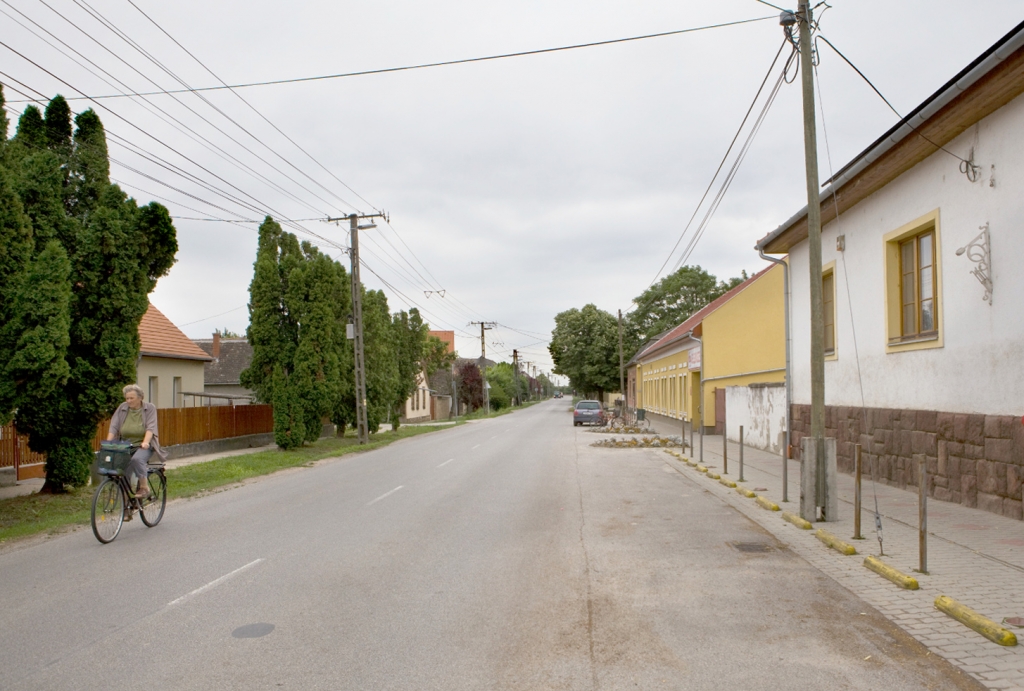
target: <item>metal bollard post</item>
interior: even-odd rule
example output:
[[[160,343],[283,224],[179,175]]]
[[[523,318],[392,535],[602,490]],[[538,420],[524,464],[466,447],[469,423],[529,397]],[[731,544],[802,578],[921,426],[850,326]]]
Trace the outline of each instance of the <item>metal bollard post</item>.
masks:
[[[689,439],[690,457],[692,458],[694,450],[694,443],[693,445],[694,437],[693,425],[693,421],[691,418],[689,428]]]
[[[722,474],[728,474],[727,442],[727,430],[726,425],[723,419],[723,467]]]
[[[747,482],[743,477],[743,427],[741,424],[739,427],[739,481],[742,482]]]
[[[928,574],[927,561],[927,462],[925,454],[917,454],[917,462],[919,478],[919,567],[918,571],[923,574]]]
[[[855,485],[854,508],[854,534],[853,539],[859,540],[864,539],[861,533],[862,490],[862,446],[859,444],[855,444]]]
[[[738,482],[745,482],[744,473],[744,428],[741,424],[739,427],[739,475]]]
[[[783,447],[782,470],[783,498],[783,502],[788,502],[788,461],[790,457],[792,447],[788,444],[789,438],[788,433],[786,438],[787,444]]]

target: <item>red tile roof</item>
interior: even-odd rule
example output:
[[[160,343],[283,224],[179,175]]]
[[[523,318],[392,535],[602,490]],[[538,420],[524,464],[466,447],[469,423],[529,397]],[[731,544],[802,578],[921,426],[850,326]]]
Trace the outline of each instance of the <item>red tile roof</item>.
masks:
[[[138,330],[141,342],[141,355],[156,357],[209,361],[213,359],[193,342],[156,308],[150,304],[139,325]]]
[[[694,314],[681,324],[668,332],[633,358],[637,359],[669,345],[692,331],[708,316],[734,297],[759,278],[777,265],[771,265],[753,275],[745,281],[727,292]]]

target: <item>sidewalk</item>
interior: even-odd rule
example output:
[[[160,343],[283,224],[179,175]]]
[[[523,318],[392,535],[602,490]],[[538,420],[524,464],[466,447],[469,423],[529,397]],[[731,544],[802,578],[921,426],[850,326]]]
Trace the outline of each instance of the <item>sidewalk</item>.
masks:
[[[192,456],[174,459],[166,462],[166,469],[172,469],[188,465],[234,456],[255,453],[275,449],[277,445],[247,448]],[[12,486],[0,487],[0,500],[33,494],[40,490],[44,482],[42,478],[23,480]]]
[[[276,449],[276,445],[272,444],[267,446],[246,448],[184,457],[171,460],[166,463],[165,467],[169,470],[193,464],[229,457],[254,453]],[[16,485],[0,487],[0,500],[33,494],[39,491],[43,485],[44,480],[40,478],[19,481]],[[417,427],[422,426],[441,426],[456,425],[456,420],[449,421],[438,421],[418,423],[405,423],[401,426]],[[388,431],[392,428],[388,422],[380,426],[380,431]]]
[[[1024,689],[1024,630],[1003,623],[1021,639],[1021,646],[1006,647],[995,644],[934,607],[936,596],[947,595],[999,624],[1006,617],[1024,617],[1024,522],[983,511],[928,498],[928,575],[918,573],[918,493],[871,482],[869,467],[863,475],[861,531],[865,540],[853,540],[854,478],[839,472],[840,521],[814,524],[855,545],[859,555],[845,556],[824,546],[813,534],[782,520],[779,513],[762,510],[757,504],[666,454],[666,461],[756,521],[801,556],[863,599],[930,649],[992,689]],[[790,460],[788,471],[788,504],[782,501],[782,457],[749,447],[744,449],[744,486],[777,503],[785,511],[799,514],[800,463]],[[883,529],[884,562],[919,581],[920,591],[903,590],[861,565],[866,555],[880,556],[873,515],[876,496]],[[703,465],[735,482],[739,475],[739,445],[728,443],[728,474],[722,473],[722,436],[704,436]],[[700,437],[695,437],[695,451],[684,454],[694,459],[700,458]],[[651,426],[664,434],[679,433],[663,423]]]

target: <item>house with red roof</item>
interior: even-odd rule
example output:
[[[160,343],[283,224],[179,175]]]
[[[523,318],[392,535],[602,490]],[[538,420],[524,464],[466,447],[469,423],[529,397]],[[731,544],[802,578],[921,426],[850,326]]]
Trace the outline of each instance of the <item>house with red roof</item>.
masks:
[[[214,359],[193,342],[151,303],[138,326],[141,343],[140,356],[137,366],[136,381],[145,393],[145,400],[152,402],[159,408],[194,406],[198,401],[187,393],[204,392],[204,365]]]
[[[777,264],[755,274],[702,309],[674,328],[651,340],[630,360],[627,406],[641,408],[653,415],[691,423],[697,431],[703,426],[705,433],[723,434],[726,418],[726,387],[757,388],[784,386],[786,372],[783,268]],[[774,443],[779,437],[776,430],[765,433]],[[767,424],[770,419],[760,416],[760,424]],[[784,405],[778,417],[784,421]],[[730,438],[735,435],[730,423]],[[775,447],[773,442],[763,448]]]

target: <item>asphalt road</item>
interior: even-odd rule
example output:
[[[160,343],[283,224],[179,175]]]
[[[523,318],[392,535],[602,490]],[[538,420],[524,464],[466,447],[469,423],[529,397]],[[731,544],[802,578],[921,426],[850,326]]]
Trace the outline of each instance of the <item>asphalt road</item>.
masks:
[[[592,449],[590,431],[571,427],[567,401],[551,401],[525,411],[399,442],[386,448],[287,472],[195,500],[172,503],[159,527],[147,529],[136,519],[109,545],[100,545],[88,530],[0,551],[0,689],[106,689],[133,686],[150,689],[729,689],[975,689],[980,688],[728,506],[665,464],[657,450]]]

